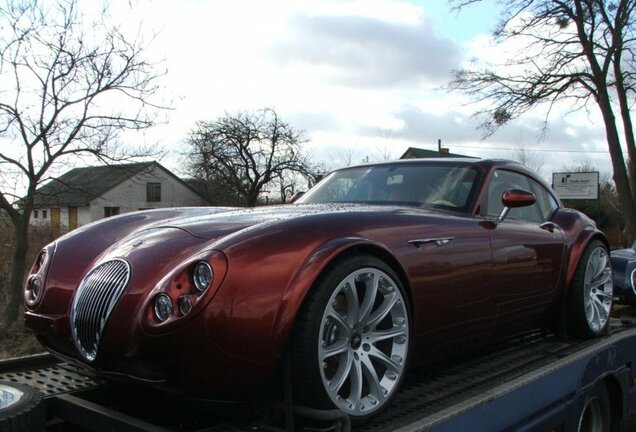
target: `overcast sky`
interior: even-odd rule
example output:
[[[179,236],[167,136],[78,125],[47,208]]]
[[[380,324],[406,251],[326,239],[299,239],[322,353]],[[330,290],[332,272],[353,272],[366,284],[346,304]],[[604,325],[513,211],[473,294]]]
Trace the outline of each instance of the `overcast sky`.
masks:
[[[158,142],[170,151],[163,163],[180,174],[178,160],[188,132],[197,120],[212,120],[226,113],[272,107],[293,126],[305,130],[314,158],[333,168],[343,163],[346,154],[353,153],[353,162],[378,159],[389,153],[396,159],[410,146],[436,150],[438,137],[452,152],[474,156],[510,158],[518,145],[544,161],[543,175],[547,177],[569,165],[588,163],[609,174],[610,164],[603,133],[595,111],[567,114],[568,106],[555,111],[546,136],[538,134],[542,113],[515,121],[484,141],[471,116],[476,107],[468,105],[461,95],[449,93],[439,87],[450,80],[451,72],[476,58],[496,59],[504,54],[488,48],[489,35],[497,20],[497,11],[491,1],[471,7],[459,15],[450,11],[445,0],[214,0],[152,1],[135,3],[132,15],[126,2],[117,6],[133,20],[142,20],[145,28],[160,32],[149,54],[164,61],[168,71],[165,82],[166,96],[174,99],[175,110],[169,113],[169,124],[156,127],[142,135],[125,135],[126,140],[143,140],[147,143]]]

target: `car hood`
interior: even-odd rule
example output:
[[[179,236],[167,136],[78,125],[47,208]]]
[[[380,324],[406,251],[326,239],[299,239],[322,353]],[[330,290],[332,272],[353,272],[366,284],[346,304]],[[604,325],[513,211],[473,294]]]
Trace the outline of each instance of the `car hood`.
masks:
[[[199,215],[166,221],[160,225],[167,227],[182,229],[197,237],[204,239],[218,239],[243,230],[255,227],[287,222],[303,218],[326,217],[347,213],[356,213],[362,215],[389,214],[410,214],[416,212],[420,216],[427,214],[436,219],[442,216],[442,212],[418,209],[402,206],[376,205],[338,203],[330,204],[287,205],[241,209],[235,209],[210,215]],[[449,217],[445,213],[443,217]]]

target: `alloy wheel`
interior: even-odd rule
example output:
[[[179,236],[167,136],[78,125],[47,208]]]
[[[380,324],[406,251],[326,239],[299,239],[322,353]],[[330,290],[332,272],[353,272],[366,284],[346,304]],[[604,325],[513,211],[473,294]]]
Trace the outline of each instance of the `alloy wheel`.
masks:
[[[368,415],[386,404],[404,374],[409,342],[409,327],[407,307],[401,291],[395,281],[386,273],[376,268],[369,267],[354,271],[343,279],[332,294],[322,315],[319,337],[318,358],[323,386],[333,403],[348,414],[356,416]]]
[[[613,289],[612,278],[612,272],[609,258],[604,248],[598,247],[593,251],[588,260],[585,272],[584,284],[584,302],[586,319],[591,330],[597,332],[603,329],[609,317],[612,304]]]

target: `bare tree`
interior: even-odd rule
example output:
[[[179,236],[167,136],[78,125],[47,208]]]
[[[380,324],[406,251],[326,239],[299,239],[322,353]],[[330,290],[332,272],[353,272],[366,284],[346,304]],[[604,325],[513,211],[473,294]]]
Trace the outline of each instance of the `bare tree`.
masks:
[[[511,159],[516,161],[524,165],[537,173],[542,176],[546,173],[543,172],[544,161],[545,163],[543,156],[532,152],[532,150],[528,150],[527,146],[523,143],[519,143],[513,151],[511,157]]]
[[[546,122],[555,103],[568,100],[575,109],[596,105],[602,116],[613,169],[613,176],[630,240],[636,239],[636,147],[630,113],[630,106],[634,93],[635,62],[634,11],[636,0],[500,0],[503,10],[500,24],[495,32],[496,43],[516,42],[524,46],[504,64],[492,68],[457,70],[449,88],[463,91],[478,101],[486,101],[490,104],[477,114],[482,117],[482,126],[488,135],[515,118],[540,105],[545,105],[547,109]],[[462,9],[481,0],[449,0],[455,8]],[[626,146],[630,163],[626,163],[621,147],[621,137]]]
[[[388,161],[392,160],[396,158],[393,153],[392,149],[386,146],[383,146],[385,147],[375,149],[371,156],[371,160],[376,161]]]
[[[339,147],[335,155],[329,154],[331,161],[331,169],[347,167],[352,165],[358,161],[355,160],[359,157],[358,153],[357,145],[353,144],[345,147]]]
[[[151,126],[160,107],[151,102],[157,90],[157,81],[160,75],[154,72],[154,66],[143,58],[145,43],[139,35],[128,39],[117,26],[108,24],[108,10],[103,10],[97,22],[89,22],[78,10],[75,0],[47,3],[31,0],[4,0],[0,5],[0,138],[2,145],[0,152],[0,207],[11,220],[15,238],[15,248],[12,258],[12,272],[7,291],[4,323],[14,322],[19,312],[21,300],[21,288],[26,268],[29,220],[33,207],[36,188],[50,176],[49,172],[60,164],[81,156],[89,156],[103,161],[121,160],[129,156],[148,154],[144,149],[131,153],[116,143],[117,133],[124,129],[140,130]],[[21,182],[27,191],[23,194],[12,187]]]
[[[271,107],[252,113],[244,112],[233,115],[228,114],[214,121],[198,122],[188,138],[189,149],[187,153],[189,174],[196,179],[213,179],[223,186],[235,192],[246,206],[255,206],[264,187],[291,172],[306,174],[310,169],[303,152],[302,147],[304,140],[301,132],[280,119],[276,112]]]
[[[288,202],[294,195],[296,193],[304,186],[304,179],[300,172],[294,171],[290,171],[282,174],[276,181],[279,190],[280,198],[280,202],[284,204]]]
[[[287,203],[298,192],[305,192],[312,187],[326,175],[327,171],[323,164],[316,164],[309,161],[302,171],[288,171],[284,173],[278,178],[277,182],[279,190],[281,203]]]

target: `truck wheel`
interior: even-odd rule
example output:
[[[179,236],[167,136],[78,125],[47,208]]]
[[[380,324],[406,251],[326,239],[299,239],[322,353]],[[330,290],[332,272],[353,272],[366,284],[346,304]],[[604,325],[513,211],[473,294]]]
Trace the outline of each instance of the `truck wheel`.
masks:
[[[606,387],[603,383],[598,383],[587,397],[583,405],[579,418],[577,432],[610,432],[611,422],[609,396]]]
[[[36,389],[26,385],[3,381],[0,381],[0,432],[36,432],[45,430],[45,413],[41,395]]]
[[[354,255],[334,262],[317,280],[304,303],[297,321],[292,342],[292,352],[294,395],[303,403],[322,408],[335,407],[351,416],[354,421],[361,422],[382,411],[390,402],[400,385],[406,372],[407,359],[409,352],[410,327],[408,307],[400,280],[393,270],[384,262],[370,255]]]
[[[587,247],[577,266],[568,295],[568,310],[567,315],[569,335],[576,337],[591,338],[600,336],[606,332],[608,328],[613,299],[613,281],[611,264],[606,246],[598,240],[593,240]]]

